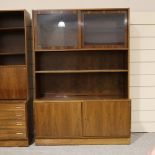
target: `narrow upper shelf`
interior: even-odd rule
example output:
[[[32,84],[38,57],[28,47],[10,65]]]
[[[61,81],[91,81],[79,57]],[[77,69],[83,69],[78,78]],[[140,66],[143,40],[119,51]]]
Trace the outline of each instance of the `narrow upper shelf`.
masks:
[[[51,70],[47,71],[36,71],[34,72],[38,74],[39,73],[50,73],[48,74],[52,73],[54,74],[55,73],[91,73],[106,72],[128,72],[128,70]]]
[[[96,51],[94,52],[99,51],[109,51],[107,50],[116,51],[124,51],[122,50],[126,51],[130,49],[128,48],[102,48],[104,47],[98,48],[88,48],[83,47],[79,48],[57,48],[49,49],[33,50],[36,52],[48,52],[52,51],[50,52],[55,51]]]
[[[24,27],[9,27],[1,28],[0,26],[0,31],[13,31],[20,30],[24,30]]]
[[[0,55],[24,55],[26,53],[22,52],[0,52]]]

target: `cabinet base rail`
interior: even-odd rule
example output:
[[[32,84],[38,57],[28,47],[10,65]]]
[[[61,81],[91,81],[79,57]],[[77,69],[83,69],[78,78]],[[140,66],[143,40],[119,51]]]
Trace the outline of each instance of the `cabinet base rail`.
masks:
[[[114,144],[119,145],[125,144],[123,145],[130,144],[130,138],[112,138],[104,139],[106,138],[102,139],[101,138],[99,139],[92,139],[94,138],[90,139],[91,138],[87,139],[36,139],[35,142],[36,145],[110,145]]]
[[[29,146],[29,141],[26,139],[22,140],[21,139],[17,140],[0,140],[0,147],[25,147]]]

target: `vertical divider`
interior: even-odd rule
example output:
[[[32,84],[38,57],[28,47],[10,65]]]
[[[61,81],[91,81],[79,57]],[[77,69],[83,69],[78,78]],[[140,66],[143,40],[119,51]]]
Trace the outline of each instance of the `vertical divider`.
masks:
[[[33,95],[34,95],[33,97],[35,100],[36,96],[36,83],[35,68],[35,42],[36,44],[35,39],[35,35],[36,37],[35,32],[35,23],[36,25],[35,21],[36,23],[35,17],[35,13],[33,10],[32,15],[32,19],[33,17],[32,24],[32,45],[33,49],[32,52],[33,66],[32,68],[33,72]]]
[[[78,15],[78,48],[81,48],[82,46],[82,40],[83,42],[82,35],[82,23],[83,25],[82,21],[81,17],[82,19],[81,12],[80,10],[77,11]]]

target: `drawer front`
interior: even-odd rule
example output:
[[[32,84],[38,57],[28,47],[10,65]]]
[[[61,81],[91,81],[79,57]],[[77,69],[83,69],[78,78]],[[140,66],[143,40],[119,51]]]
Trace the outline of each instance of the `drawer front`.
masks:
[[[130,137],[131,112],[131,108],[130,101],[124,100],[116,101],[109,100],[105,101],[86,101],[84,102],[82,107],[83,111],[83,136],[106,137],[114,137],[112,138],[119,137]]]
[[[3,103],[2,105],[0,102],[0,120],[23,120],[24,122],[25,118],[25,104],[7,104]]]
[[[25,139],[27,137],[26,134],[26,130],[24,129],[17,129],[19,128],[15,129],[9,128],[11,129],[0,129],[0,139]]]
[[[23,104],[16,104],[0,103],[0,138],[2,139],[6,139],[11,138],[9,139],[22,138],[26,138],[27,131],[26,124],[26,110],[25,103]]]

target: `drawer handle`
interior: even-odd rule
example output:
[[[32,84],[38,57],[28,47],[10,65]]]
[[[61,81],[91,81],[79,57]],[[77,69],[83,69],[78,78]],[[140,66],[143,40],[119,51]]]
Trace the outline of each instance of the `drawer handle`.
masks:
[[[19,133],[15,133],[18,135],[22,135],[24,133],[17,132]]]
[[[17,106],[16,105],[16,109],[21,109],[23,107]]]
[[[17,117],[21,117],[23,115],[17,114],[16,115]]]
[[[19,126],[24,125],[21,123],[17,122],[16,125]]]

